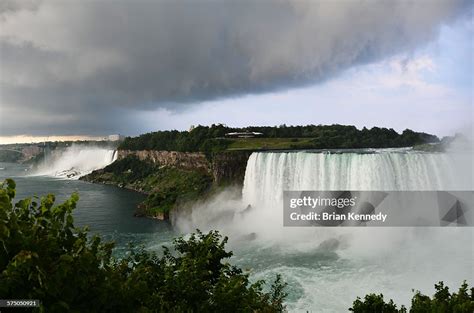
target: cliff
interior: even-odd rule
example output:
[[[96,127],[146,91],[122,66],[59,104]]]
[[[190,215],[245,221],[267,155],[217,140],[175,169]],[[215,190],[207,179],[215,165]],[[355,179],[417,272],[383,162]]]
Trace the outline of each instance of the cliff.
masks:
[[[118,150],[117,157],[118,161],[133,155],[141,161],[148,162],[158,166],[173,167],[185,170],[201,170],[211,174],[215,183],[220,184],[224,183],[229,184],[236,184],[241,185],[243,182],[247,161],[251,153],[246,151],[224,152],[220,152],[215,154],[210,157],[203,153],[199,152],[156,151],[152,150],[141,150],[137,151],[127,150]]]
[[[95,183],[109,184],[141,192],[148,195],[147,199],[137,207],[135,215],[144,216],[160,219],[168,219],[171,211],[207,196],[222,186],[235,185],[242,185],[244,178],[247,162],[250,152],[221,152],[210,155],[197,152],[190,153],[171,151],[142,151],[118,150],[116,161],[103,169],[97,170],[79,179]]]
[[[211,167],[209,162],[203,153],[195,152],[160,151],[150,150],[142,150],[138,151],[126,150],[117,150],[117,157],[118,160],[131,156],[136,156],[139,160],[148,162],[160,166],[169,166],[189,170],[196,170],[196,169],[208,171],[210,172]]]
[[[33,161],[39,157],[42,157],[44,153],[44,148],[39,146],[38,144],[12,144],[10,145],[0,145],[0,162],[25,163]]]
[[[244,180],[245,173],[248,159],[251,153],[246,151],[236,151],[234,152],[223,152],[215,154],[212,159],[211,165],[212,173],[214,181],[218,184],[235,184],[242,185]]]

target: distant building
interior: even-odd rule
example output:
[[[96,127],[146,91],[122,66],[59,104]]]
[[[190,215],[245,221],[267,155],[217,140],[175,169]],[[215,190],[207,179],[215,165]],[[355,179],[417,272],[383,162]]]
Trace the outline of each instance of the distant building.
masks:
[[[251,138],[264,135],[262,134],[264,133],[256,132],[233,132],[229,133],[226,133],[225,135],[226,137],[237,138]]]
[[[110,135],[107,137],[108,141],[120,141],[125,139],[125,137],[121,135],[117,134],[112,134],[114,135]]]

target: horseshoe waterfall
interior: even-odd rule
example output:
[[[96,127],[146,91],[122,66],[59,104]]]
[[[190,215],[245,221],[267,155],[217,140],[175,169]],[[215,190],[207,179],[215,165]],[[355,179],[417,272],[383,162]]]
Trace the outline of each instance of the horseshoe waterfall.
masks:
[[[377,152],[328,153],[294,152],[266,153],[267,152],[253,153],[249,158],[246,170],[243,191],[243,198],[245,202],[254,205],[258,203],[273,203],[281,199],[283,190],[426,190],[444,190],[462,187],[456,179],[455,170],[451,156],[447,154],[423,153],[418,153],[410,151],[375,151]]]

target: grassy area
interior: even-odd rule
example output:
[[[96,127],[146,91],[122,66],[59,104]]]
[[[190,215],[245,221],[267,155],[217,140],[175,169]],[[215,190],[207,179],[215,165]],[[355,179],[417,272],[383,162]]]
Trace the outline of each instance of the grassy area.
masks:
[[[168,213],[175,205],[178,201],[183,202],[196,200],[202,196],[210,187],[212,183],[212,178],[208,175],[199,171],[188,171],[175,168],[161,168],[144,180],[144,184],[148,186],[154,186],[150,194],[143,203],[146,214],[152,216],[156,213]]]
[[[237,138],[230,141],[232,141],[226,150],[232,151],[239,150],[250,150],[289,149],[299,149],[312,148],[314,138]]]
[[[160,167],[144,161],[142,161],[135,157],[130,156],[115,162],[101,170],[96,171],[82,178],[84,180],[115,185],[142,192],[147,193],[148,197],[139,207],[137,213],[139,215],[154,216],[158,213],[168,213],[179,202],[183,202],[195,200],[201,197],[208,191],[212,184],[212,178],[209,174],[199,170],[186,170],[170,167]]]
[[[436,143],[438,144],[423,144],[414,146],[413,149],[418,151],[429,152],[445,152],[446,150],[446,146],[440,143]]]

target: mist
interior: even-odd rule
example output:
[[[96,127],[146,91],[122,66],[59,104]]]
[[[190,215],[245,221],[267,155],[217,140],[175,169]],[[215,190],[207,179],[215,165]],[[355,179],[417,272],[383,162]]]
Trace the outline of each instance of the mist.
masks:
[[[116,160],[116,152],[114,148],[100,146],[92,144],[88,145],[77,145],[57,148],[51,151],[46,151],[43,159],[35,167],[31,172],[30,175],[50,176],[62,179],[78,179],[82,176],[90,173],[96,170],[101,169],[112,163]]]
[[[377,166],[368,158],[361,157],[361,163],[355,168],[363,170],[343,178],[344,174],[339,171],[340,167],[327,164],[326,169],[330,169],[331,175],[324,181],[320,173],[323,169],[303,158],[297,158],[297,163],[285,163],[282,158],[272,163],[270,158],[259,158],[250,157],[245,177],[244,188],[234,187],[228,188],[199,203],[195,203],[191,210],[178,212],[174,217],[174,224],[182,233],[189,233],[197,228],[205,231],[216,229],[230,238],[229,246],[235,253],[234,261],[243,266],[251,267],[252,278],[270,280],[279,272],[289,284],[290,294],[296,297],[289,300],[291,311],[299,311],[309,308],[317,308],[322,311],[344,311],[356,297],[375,292],[406,306],[410,305],[413,289],[432,295],[434,282],[443,281],[452,288],[459,286],[464,279],[472,283],[474,276],[471,261],[473,250],[473,227],[283,227],[282,190],[348,190],[351,182],[356,182],[357,190],[398,190],[390,185],[384,185],[374,170]],[[458,148],[452,148],[453,154],[437,155],[439,159],[432,159],[432,154],[419,153],[405,162],[423,163],[427,170],[413,186],[408,182],[420,173],[406,174],[414,171],[408,164],[395,164],[405,184],[400,186],[399,190],[472,190],[470,183],[471,173],[459,163]],[[433,170],[443,184],[439,185],[430,176]],[[387,176],[385,171],[382,176],[393,183],[398,178]],[[359,180],[353,181],[355,175],[365,175]],[[330,177],[335,178],[336,185],[331,184]],[[268,153],[276,156],[283,153]]]

